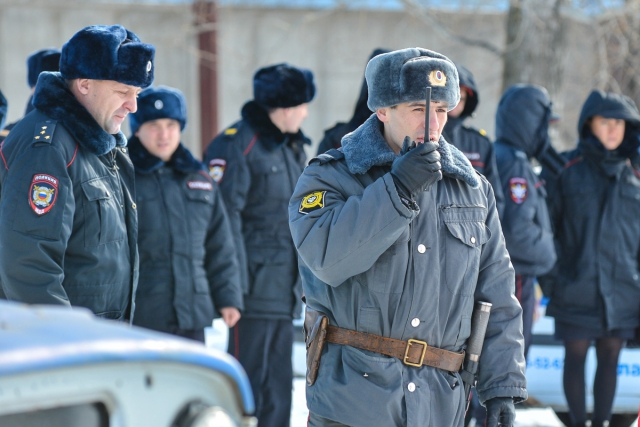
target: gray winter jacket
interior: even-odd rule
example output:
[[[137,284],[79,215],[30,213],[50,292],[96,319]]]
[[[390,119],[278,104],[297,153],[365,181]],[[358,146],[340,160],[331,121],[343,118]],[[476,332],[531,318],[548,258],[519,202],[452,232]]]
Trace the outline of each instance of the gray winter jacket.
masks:
[[[520,306],[514,296],[514,274],[501,231],[493,193],[486,179],[475,173],[465,157],[454,147],[440,139],[444,178],[417,198],[420,211],[410,210],[401,202],[390,173],[391,163],[395,157],[382,136],[378,119],[374,115],[357,130],[343,139],[344,159],[328,161],[326,156],[312,161],[300,178],[289,206],[290,226],[299,255],[303,287],[308,305],[327,314],[332,325],[404,340],[411,338],[426,341],[428,345],[456,352],[463,351],[470,332],[472,309],[475,301],[488,301],[493,307],[481,360],[478,393],[482,402],[494,397],[509,396],[518,401],[526,398]],[[400,360],[346,346],[327,344],[324,349],[316,384],[307,388],[307,402],[310,412],[352,426],[462,426],[466,407],[460,375],[425,366],[418,368],[405,365]]]
[[[1,147],[0,180],[0,275],[5,298],[35,304],[56,304],[87,307],[100,317],[120,320],[132,318],[138,275],[137,235],[138,225],[135,200],[134,171],[125,146],[127,141],[122,133],[111,135],[104,131],[68,89],[59,73],[42,73],[34,97],[35,109],[17,124]]]

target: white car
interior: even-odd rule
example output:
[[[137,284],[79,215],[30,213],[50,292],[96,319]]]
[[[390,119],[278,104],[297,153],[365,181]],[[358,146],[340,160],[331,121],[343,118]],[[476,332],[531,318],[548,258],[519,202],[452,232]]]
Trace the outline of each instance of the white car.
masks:
[[[253,416],[254,404],[249,382],[238,362],[227,354],[209,349],[199,343],[106,320],[98,319],[86,310],[47,306],[29,306],[0,300],[0,427],[206,427],[254,427],[257,423]]]
[[[549,317],[545,316],[546,303],[543,299],[540,309],[541,318],[533,325],[533,341],[529,350],[526,375],[527,379],[527,388],[529,395],[544,405],[553,408],[558,416],[565,424],[569,425],[568,409],[563,390],[562,380],[564,360],[564,348],[562,342],[554,340],[554,319]],[[618,376],[617,389],[613,407],[613,416],[609,427],[628,427],[637,419],[640,402],[640,347],[634,347],[631,342],[627,347],[622,350],[618,367]],[[593,411],[593,381],[597,364],[595,350],[592,346],[588,352],[585,369],[587,393],[587,412]]]

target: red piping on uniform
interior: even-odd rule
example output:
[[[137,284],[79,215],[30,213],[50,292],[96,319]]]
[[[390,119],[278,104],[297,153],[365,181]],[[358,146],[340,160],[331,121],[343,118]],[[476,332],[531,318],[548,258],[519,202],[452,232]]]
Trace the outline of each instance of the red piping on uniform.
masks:
[[[239,326],[237,323],[233,329],[234,337],[234,354],[235,358],[239,360]]]
[[[258,134],[256,133],[250,143],[244,151],[243,154],[245,157],[249,153],[255,144],[256,140],[257,142]]]
[[[470,161],[471,165],[475,167],[485,167],[485,164],[483,162],[475,161]]]
[[[71,160],[67,165],[67,168],[69,168],[75,160],[77,154],[78,148],[78,143],[76,143],[74,154]]]
[[[0,156],[1,156],[5,166],[6,170],[9,170],[6,160],[2,151],[4,143],[4,140],[1,145],[0,143]]]
[[[539,188],[544,185],[544,181],[538,181],[537,183],[536,181],[535,188]]]
[[[520,275],[516,275],[516,297],[519,302],[521,302],[522,296],[522,276]]]
[[[582,157],[577,157],[566,163],[565,168],[566,169],[567,169],[577,163],[581,161],[582,159]]]

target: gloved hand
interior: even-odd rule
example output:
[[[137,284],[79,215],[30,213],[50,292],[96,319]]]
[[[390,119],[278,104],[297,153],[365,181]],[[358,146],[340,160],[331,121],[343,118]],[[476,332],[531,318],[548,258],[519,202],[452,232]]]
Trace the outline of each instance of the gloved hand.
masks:
[[[391,174],[398,191],[402,196],[412,199],[421,192],[429,189],[432,184],[442,179],[440,159],[440,155],[437,150],[439,144],[431,141],[427,141],[422,144],[416,144],[416,142],[411,142],[407,135],[404,140],[402,149],[392,165]]]
[[[487,412],[486,427],[513,427],[514,425],[516,415],[513,398],[509,397],[497,397],[487,401],[485,404]]]

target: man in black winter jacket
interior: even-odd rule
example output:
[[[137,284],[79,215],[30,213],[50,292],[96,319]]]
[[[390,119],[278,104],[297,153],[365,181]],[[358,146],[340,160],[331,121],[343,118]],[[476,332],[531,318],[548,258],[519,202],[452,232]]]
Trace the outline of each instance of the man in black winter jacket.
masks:
[[[543,164],[552,166],[559,156],[551,146],[548,131],[549,120],[552,118],[551,105],[546,89],[539,86],[522,84],[513,86],[506,90],[499,103],[496,118],[496,136],[495,149],[498,169],[505,197],[505,206],[502,222],[502,227],[508,251],[516,273],[516,296],[523,307],[523,333],[525,340],[525,358],[531,341],[531,332],[535,307],[534,279],[550,271],[556,260],[556,255],[546,198],[544,183],[533,170],[531,159],[535,158]]]
[[[133,318],[134,298],[138,279],[137,236],[138,226],[134,189],[133,167],[126,152],[126,139],[119,129],[128,114],[137,109],[136,98],[141,89],[152,84],[154,47],[144,43],[133,33],[117,25],[86,27],[74,35],[63,47],[59,73],[41,73],[32,102],[36,108],[18,123],[1,146],[0,184],[0,276],[4,298],[30,303],[87,307],[100,317],[120,320]]]
[[[486,135],[486,131],[473,128],[462,124],[467,118],[472,116],[479,102],[478,90],[472,73],[462,65],[456,64],[460,82],[460,103],[448,113],[448,119],[443,131],[443,135],[446,141],[457,147],[469,160],[474,169],[484,175],[493,187],[498,211],[501,218],[504,208],[504,197],[496,163],[493,145]]]
[[[181,92],[172,88],[161,86],[143,90],[138,99],[138,111],[130,116],[132,136],[129,141],[129,151],[135,170],[139,225],[138,242],[140,258],[140,278],[137,294],[137,304],[134,324],[144,327],[204,341],[204,327],[211,325],[213,317],[222,317],[229,327],[233,327],[239,319],[242,302],[239,267],[232,233],[220,191],[202,165],[180,141],[180,135],[186,124],[186,103]]]
[[[307,104],[316,94],[311,71],[286,64],[279,64],[259,69],[254,76],[254,100],[247,102],[242,109],[242,119],[226,129],[212,141],[206,152],[206,161],[211,177],[219,184],[229,215],[238,250],[243,277],[244,309],[242,318],[230,332],[229,350],[240,362],[248,374],[256,403],[256,414],[260,426],[289,426],[293,372],[291,361],[294,330],[291,320],[301,315],[301,283],[298,271],[297,255],[288,226],[288,203],[306,161],[303,145],[310,143],[300,130],[300,126],[307,114]]]

